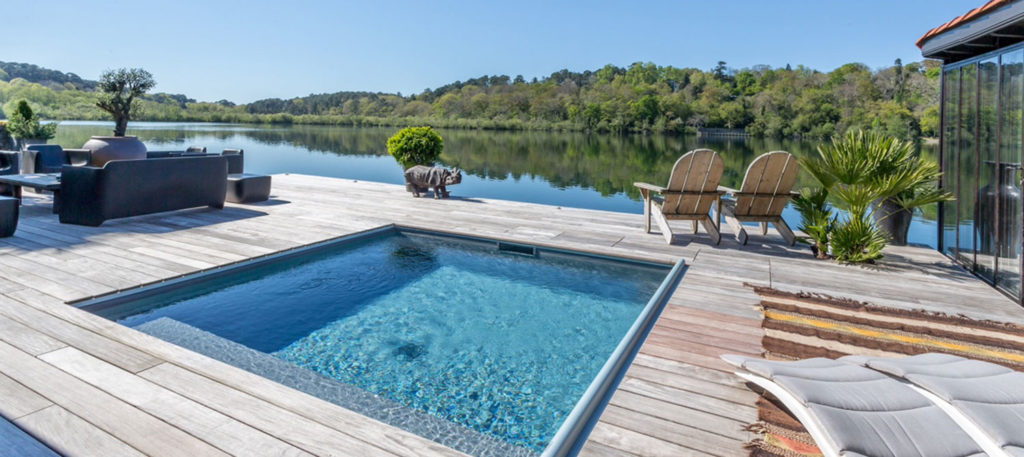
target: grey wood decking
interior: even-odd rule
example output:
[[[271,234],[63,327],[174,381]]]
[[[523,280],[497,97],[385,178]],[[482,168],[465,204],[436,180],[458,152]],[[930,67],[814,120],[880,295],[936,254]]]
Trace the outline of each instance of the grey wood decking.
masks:
[[[727,235],[720,246],[710,246],[705,236],[677,236],[676,245],[667,246],[659,233],[644,234],[642,216],[457,196],[449,200],[415,199],[400,186],[297,175],[275,175],[272,201],[255,205],[230,205],[221,211],[201,209],[109,221],[99,228],[60,225],[42,197],[29,194],[15,237],[0,240],[0,415],[66,455],[120,455],[462,455],[440,445],[72,307],[64,303],[164,279],[392,223],[662,261],[685,260],[689,268],[584,447],[583,455],[683,456],[688,455],[740,456],[749,435],[741,428],[755,419],[754,397],[717,357],[722,353],[759,354],[761,332],[757,298],[744,283],[827,293],[897,306],[928,309],[1024,323],[1022,309],[934,251],[922,248],[891,248],[882,264],[870,268],[844,266],[813,260],[807,250],[785,247],[776,233],[752,236],[749,246],[739,246]]]

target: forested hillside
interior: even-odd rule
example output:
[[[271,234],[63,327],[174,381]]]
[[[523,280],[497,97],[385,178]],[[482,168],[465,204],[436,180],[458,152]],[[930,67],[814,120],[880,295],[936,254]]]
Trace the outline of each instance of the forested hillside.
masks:
[[[521,76],[486,76],[453,83],[411,95],[364,92],[342,92],[285,99],[266,99],[239,105],[228,101],[198,102],[184,95],[159,93],[146,95],[142,120],[297,123],[352,125],[400,125],[427,124],[442,127],[505,129],[549,129],[612,132],[688,133],[700,128],[745,129],[749,134],[776,137],[827,137],[851,128],[880,131],[905,138],[935,135],[938,124],[938,63],[929,61],[904,65],[898,59],[893,66],[874,71],[862,64],[850,63],[827,73],[803,67],[772,68],[765,66],[733,70],[723,62],[708,70],[666,67],[640,62],[625,68],[609,65],[594,71],[575,72],[562,70],[540,79],[527,80]],[[93,106],[95,82],[84,80],[74,74],[44,69],[31,65],[0,62],[0,103],[7,107],[16,100],[26,98],[44,119],[103,119],[103,113]]]

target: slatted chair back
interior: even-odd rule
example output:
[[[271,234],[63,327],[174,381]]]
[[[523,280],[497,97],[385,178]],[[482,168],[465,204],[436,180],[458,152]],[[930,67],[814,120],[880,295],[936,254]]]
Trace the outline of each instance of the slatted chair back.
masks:
[[[740,190],[736,195],[736,202],[734,212],[736,216],[767,217],[780,216],[789,200],[789,195],[795,184],[800,169],[799,162],[793,155],[784,151],[774,151],[762,155],[754,160],[748,168]]]
[[[709,149],[697,149],[687,153],[678,159],[672,170],[662,206],[662,212],[666,215],[706,215],[719,196],[717,189],[721,179],[724,168],[724,161],[716,152]]]

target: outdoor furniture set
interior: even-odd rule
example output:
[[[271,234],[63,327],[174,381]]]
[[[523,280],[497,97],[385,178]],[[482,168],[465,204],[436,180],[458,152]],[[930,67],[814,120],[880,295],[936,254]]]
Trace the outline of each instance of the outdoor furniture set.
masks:
[[[697,149],[684,154],[674,165],[667,185],[663,187],[641,182],[633,183],[639,189],[644,200],[645,230],[650,234],[652,217],[669,244],[673,243],[673,234],[668,220],[691,220],[693,234],[697,232],[699,222],[716,245],[721,241],[720,222],[723,217],[735,233],[736,240],[745,246],[749,238],[742,222],[759,222],[762,235],[767,234],[767,224],[771,223],[790,246],[795,245],[796,237],[782,217],[782,211],[796,193],[792,192],[799,170],[799,161],[786,151],[770,152],[757,157],[748,168],[740,189],[738,190],[719,185],[725,166],[720,155],[709,149]],[[715,218],[709,216],[713,205],[715,209]]]
[[[207,154],[205,148],[192,147],[185,151],[150,151],[146,159],[110,161],[101,167],[90,166],[89,150],[64,149],[56,145],[30,145],[22,152],[0,150],[0,191],[9,196],[0,196],[0,237],[13,235],[17,225],[22,186],[53,193],[53,212],[58,214],[61,223],[97,226],[110,219],[204,206],[222,209],[224,202],[249,203],[267,200],[270,196],[271,176],[244,173],[244,150],[226,148],[222,154]]]

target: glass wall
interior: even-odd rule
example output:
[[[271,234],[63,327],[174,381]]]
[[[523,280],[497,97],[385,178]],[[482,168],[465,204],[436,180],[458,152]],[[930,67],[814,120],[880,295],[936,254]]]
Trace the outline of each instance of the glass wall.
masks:
[[[978,185],[975,198],[975,225],[976,267],[977,273],[994,282],[998,215],[998,179],[999,159],[998,129],[999,57],[994,57],[978,63],[978,85],[979,89],[976,138],[978,150],[977,177]]]
[[[974,230],[976,209],[977,170],[978,154],[976,141],[978,101],[977,90],[977,64],[971,64],[961,68],[961,95],[959,127],[960,135],[958,159],[957,182],[958,187],[956,191],[958,220],[958,240],[957,259],[973,270],[976,234]]]
[[[943,155],[942,159],[943,171],[942,186],[953,192],[957,187],[957,155],[959,140],[959,105],[960,83],[960,68],[944,71],[943,92]],[[940,236],[943,252],[950,257],[956,257],[957,239],[957,201],[943,203],[942,232]]]
[[[943,173],[942,186],[953,193],[957,200],[942,204],[941,248],[944,253],[1006,292],[1019,298],[1021,290],[1021,245],[1024,221],[1021,186],[1024,131],[1024,46],[1014,46],[1013,50],[985,56],[944,68],[942,84],[942,161]]]
[[[1021,173],[1022,145],[1024,110],[1024,51],[1018,50],[1002,55],[1000,130],[1001,141],[999,182],[1000,198],[999,244],[997,286],[1018,297],[1020,290],[1022,223]]]

